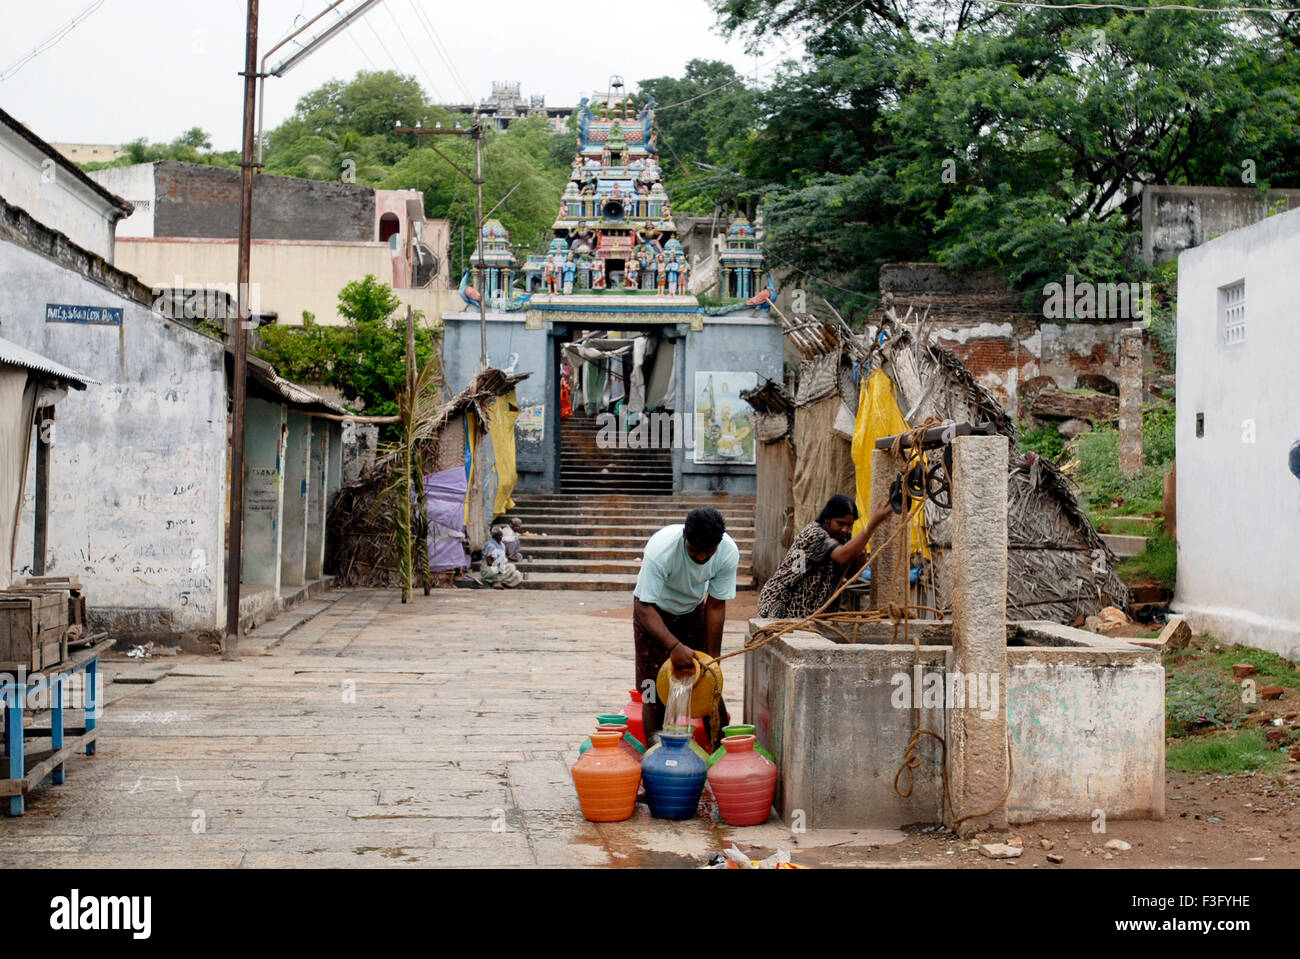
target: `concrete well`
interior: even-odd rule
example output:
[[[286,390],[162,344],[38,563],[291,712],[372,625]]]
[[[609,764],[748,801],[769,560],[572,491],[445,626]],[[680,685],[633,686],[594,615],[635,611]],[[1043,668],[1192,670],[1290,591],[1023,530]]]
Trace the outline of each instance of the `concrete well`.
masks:
[[[1007,625],[1005,689],[990,675],[959,678],[950,622],[922,621],[910,624],[911,636],[921,635],[919,691],[912,644],[903,645],[888,622],[861,627],[854,643],[808,631],[791,632],[746,657],[744,719],[757,727],[758,739],[776,756],[780,770],[775,805],[785,821],[792,824],[799,809],[807,828],[892,827],[949,820],[944,809],[941,744],[929,735],[918,739],[914,787],[908,799],[897,795],[893,785],[915,727],[913,704],[920,706],[920,727],[942,735],[949,746],[949,775],[954,769],[953,744],[967,716],[1005,715],[1010,746],[1011,788],[1004,807],[1009,823],[1093,819],[1100,808],[1107,819],[1162,819],[1164,814],[1164,671],[1157,652],[1120,640],[1046,622],[1014,622]],[[953,819],[984,810],[963,807],[959,793],[952,790]],[[769,620],[750,620],[750,635]],[[898,783],[906,791],[906,772]]]

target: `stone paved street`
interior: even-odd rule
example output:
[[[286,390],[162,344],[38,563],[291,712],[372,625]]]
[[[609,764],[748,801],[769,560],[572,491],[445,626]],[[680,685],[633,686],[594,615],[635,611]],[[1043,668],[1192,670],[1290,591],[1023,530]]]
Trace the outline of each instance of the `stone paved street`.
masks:
[[[789,830],[774,818],[767,826],[731,830],[707,813],[683,824],[651,820],[644,805],[629,823],[593,825],[581,818],[568,771],[598,712],[620,708],[632,680],[630,595],[619,592],[438,591],[404,607],[395,591],[343,590],[288,613],[246,637],[239,662],[191,655],[140,662],[114,657],[105,666],[109,681],[98,755],[70,762],[67,784],[34,792],[26,816],[0,820],[0,863],[18,866],[238,867],[477,866],[694,866],[735,840],[744,848],[783,843],[802,861],[848,861],[869,846],[898,842],[904,835],[890,831],[804,833],[794,846]],[[751,592],[731,604],[724,649],[736,648],[754,600]],[[739,656],[725,663],[728,707],[739,718],[743,665]]]

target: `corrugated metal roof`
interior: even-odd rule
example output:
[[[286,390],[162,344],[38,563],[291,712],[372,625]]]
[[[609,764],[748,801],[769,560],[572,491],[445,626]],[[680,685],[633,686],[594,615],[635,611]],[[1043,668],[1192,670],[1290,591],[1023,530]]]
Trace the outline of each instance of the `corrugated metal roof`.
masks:
[[[99,385],[99,381],[84,375],[8,340],[0,338],[0,362],[6,363],[45,373],[58,379],[66,381],[78,389],[84,389],[90,384]]]
[[[349,411],[337,403],[280,377],[269,363],[250,355],[247,359],[248,376],[292,405],[330,413],[345,414]]]

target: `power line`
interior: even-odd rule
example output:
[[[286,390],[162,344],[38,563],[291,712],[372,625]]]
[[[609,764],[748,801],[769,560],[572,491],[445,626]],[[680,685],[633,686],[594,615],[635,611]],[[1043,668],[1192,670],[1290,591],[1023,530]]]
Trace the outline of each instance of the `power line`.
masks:
[[[85,9],[53,34],[39,44],[31,51],[4,70],[0,75],[0,81],[7,79],[17,73],[24,66],[37,56],[51,48],[70,33],[78,25],[102,6],[106,0],[94,0]]]
[[[422,27],[428,35],[435,52],[447,68],[452,78],[467,98],[467,103],[473,103],[473,96],[440,39],[427,14],[414,0],[410,0],[411,5]]]
[[[349,30],[343,30],[353,41],[357,48],[374,69],[378,71],[378,66],[370,55],[361,45],[355,34]],[[336,9],[333,11],[342,20],[343,14]]]
[[[1274,13],[1285,14],[1300,13],[1300,8],[1260,7],[1224,7],[1216,8],[1177,4],[1132,5],[1113,3],[1041,3],[1028,0],[973,0],[973,2],[989,3],[1001,6],[1048,9],[1109,9],[1142,13],[1166,10],[1210,14],[1263,13]]]
[[[369,20],[366,20],[367,25],[371,30],[372,34],[375,38],[383,50],[398,73],[401,74],[401,67],[399,63],[391,53],[373,25]]]
[[[428,82],[432,93],[436,99],[443,99],[423,61],[410,43],[392,11],[391,6],[385,6],[385,9],[406,46],[411,53],[416,63]]]
[[[697,95],[663,106],[656,106],[656,113],[669,109],[685,105],[722,90],[745,79],[745,74],[739,74],[733,79],[717,86],[709,88]],[[855,1],[825,24],[827,30],[840,20],[847,16],[863,4],[867,0],[853,0]],[[784,56],[792,47],[792,43],[788,43],[777,53],[765,58],[769,60],[776,56]],[[755,65],[755,71],[754,75],[756,81],[759,74],[758,61]]]

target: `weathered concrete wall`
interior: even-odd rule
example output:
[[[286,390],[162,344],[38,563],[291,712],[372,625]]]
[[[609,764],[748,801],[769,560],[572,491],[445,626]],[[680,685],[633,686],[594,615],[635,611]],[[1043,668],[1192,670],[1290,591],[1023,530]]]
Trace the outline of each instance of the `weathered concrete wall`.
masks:
[[[371,188],[328,181],[255,174],[252,232],[255,239],[375,241],[375,191]],[[155,236],[232,238],[239,236],[240,208],[240,170],[172,161],[154,163],[156,185]]]
[[[64,234],[76,244],[98,255],[110,264],[114,263],[114,215],[118,211],[89,186],[42,151],[4,126],[0,126],[0,197],[20,208],[45,225]]]
[[[303,311],[311,312],[319,324],[342,325],[348,321],[338,313],[338,293],[347,283],[362,280],[368,273],[391,285],[404,278],[395,275],[387,243],[370,242],[278,241],[256,241],[250,251],[250,305],[253,312],[275,312],[279,325],[301,325]],[[150,287],[226,289],[233,295],[237,267],[238,245],[236,239],[124,238],[116,245],[120,268],[132,272]],[[394,289],[401,302],[423,311],[428,324],[439,316],[450,294],[442,289]]]
[[[280,580],[282,589],[300,586],[305,582],[306,551],[308,540],[308,492],[310,465],[311,419],[306,415],[290,410],[287,414],[288,431],[286,437],[284,476],[283,525]]]
[[[116,239],[127,237],[149,237],[154,235],[154,212],[156,201],[154,163],[144,163],[93,171],[86,175],[111,192],[131,202],[135,208],[130,215],[118,221],[116,227]]]
[[[1267,218],[1271,211],[1284,211],[1295,208],[1300,201],[1300,190],[1273,190],[1263,193],[1253,187],[1223,187],[1152,185],[1142,189],[1143,256],[1148,265],[1172,259],[1182,251],[1202,244],[1213,238]]]
[[[242,567],[242,584],[269,586],[274,596],[279,594],[281,568],[281,539],[285,493],[284,459],[287,434],[286,412],[284,406],[249,396],[247,403],[245,437],[245,471]]]
[[[703,330],[686,332],[683,349],[679,349],[678,401],[675,408],[695,417],[695,375],[697,371],[757,372],[759,386],[767,379],[782,380],[785,338],[778,318],[757,312],[716,317],[705,316]],[[674,468],[681,478],[674,486],[683,493],[715,491],[752,495],[757,490],[756,467],[751,465],[729,464],[695,464],[690,450],[673,450]]]
[[[379,427],[375,424],[347,422],[342,424],[341,435],[341,470],[342,484],[347,485],[354,481],[373,466],[377,457]]]
[[[25,248],[0,239],[0,309],[5,337],[101,381],[84,392],[74,391],[58,405],[52,461],[47,573],[77,575],[84,583],[93,620],[118,631],[145,634],[217,629],[224,620],[223,551],[227,437],[226,390],[221,346],[216,341],[153,316],[143,305]],[[45,322],[46,302],[121,308],[122,326]],[[30,468],[24,501],[17,575],[30,575],[35,468]]]
[[[940,744],[931,736],[920,736],[916,753],[921,761],[909,799],[895,794],[894,781],[917,722],[913,707],[920,707],[919,726],[939,732],[953,746],[952,715],[960,709],[945,709],[952,647],[941,643],[945,625],[913,623],[911,628],[923,630],[919,689],[912,645],[888,645],[892,626],[880,623],[872,642],[841,644],[808,632],[794,632],[746,657],[744,716],[779,762],[776,808],[787,823],[801,809],[809,828],[899,827],[910,823],[939,823],[944,817]],[[1110,819],[1164,817],[1164,675],[1158,653],[1118,640],[1047,623],[1024,623],[1011,626],[1006,687],[994,690],[986,683],[975,700],[976,708],[992,715],[1006,708],[1014,774],[1006,806],[1009,822],[1091,819],[1098,808]],[[750,635],[766,620],[750,620]],[[957,816],[980,810],[957,808]],[[937,698],[926,692],[933,682]],[[906,791],[906,773],[898,783]]]
[[[1164,670],[1158,653],[1119,640],[1084,632],[1090,646],[1084,649],[1050,645],[1055,640],[1078,641],[1078,631],[1052,623],[1023,623],[1020,627],[1045,645],[1008,647],[1008,679],[1005,699],[1014,770],[1006,806],[1011,823],[1053,820],[1095,820],[1099,808],[1108,819],[1163,819],[1165,809]]]
[[[939,822],[943,814],[941,751],[935,740],[925,736],[917,748],[922,764],[916,770],[911,798],[898,797],[893,782],[913,731],[913,711],[893,705],[893,675],[912,671],[912,648],[837,644],[812,633],[794,632],[746,657],[744,718],[756,726],[757,739],[776,756],[780,771],[774,805],[787,824],[801,811],[808,828],[845,828]],[[943,671],[945,647],[921,647],[921,663],[926,671]],[[922,709],[921,726],[942,730],[942,709]],[[763,620],[750,620],[751,633]]]
[[[329,437],[331,425],[328,421],[312,417],[310,443],[310,465],[307,477],[307,529],[305,571],[304,576],[307,581],[321,578],[323,569],[325,542],[325,507],[328,482],[327,471],[329,464]]]
[[[1296,543],[1300,541],[1300,482],[1288,469],[1289,450],[1300,440],[1300,378],[1296,374],[1296,358],[1300,353],[1300,326],[1296,322],[1295,270],[1300,260],[1300,211],[1291,211],[1185,251],[1179,258],[1176,442],[1177,446],[1178,562],[1175,606],[1195,629],[1210,631],[1221,641],[1243,643],[1300,659],[1300,590],[1296,589]],[[1244,282],[1242,324],[1225,336],[1226,288]]]

